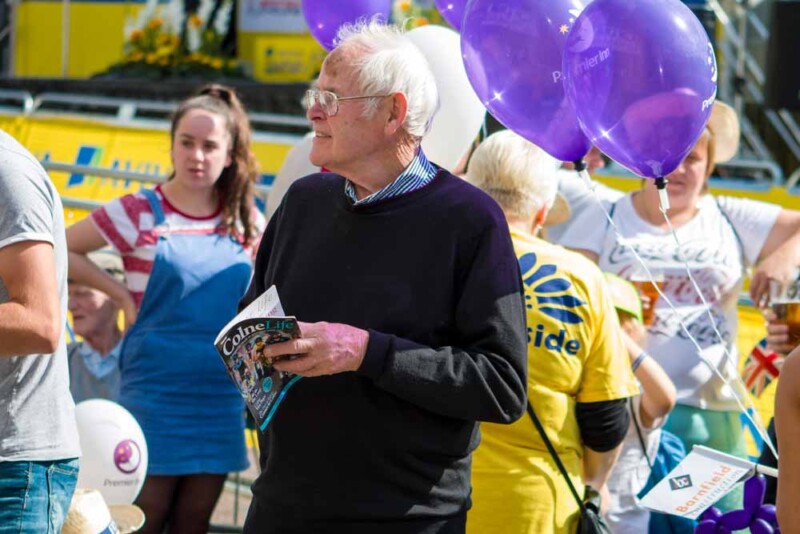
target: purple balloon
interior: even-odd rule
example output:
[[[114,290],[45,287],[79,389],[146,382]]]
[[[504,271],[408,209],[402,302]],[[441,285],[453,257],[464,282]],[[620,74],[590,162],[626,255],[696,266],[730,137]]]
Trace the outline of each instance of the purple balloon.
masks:
[[[435,4],[438,10],[446,21],[454,28],[458,31],[460,31],[464,17],[464,12],[467,4],[467,0],[435,0]]]
[[[699,518],[701,522],[707,520],[711,520],[716,522],[723,516],[722,512],[718,509],[712,506],[704,511]]]
[[[745,510],[734,510],[723,514],[719,521],[719,525],[724,526],[732,530],[738,530],[747,528],[754,515]]]
[[[370,18],[375,15],[381,15],[384,20],[388,20],[391,9],[392,0],[302,0],[302,12],[311,34],[324,48],[330,51],[334,48],[333,42],[341,25],[355,22],[360,18]]]
[[[589,150],[590,144],[580,127],[574,110],[565,96],[561,65],[567,33],[588,0],[469,0],[461,29],[462,55],[469,79],[479,98],[492,115],[505,126],[537,145],[559,160],[572,161],[581,159]]]
[[[775,530],[773,528],[770,524],[762,519],[756,518],[750,525],[750,530],[751,534],[774,534]]]
[[[769,504],[763,504],[756,513],[756,517],[765,521],[774,527],[777,526],[777,518],[776,509],[775,505]]]
[[[766,490],[766,480],[763,474],[758,474],[748,479],[744,485],[744,500],[743,498],[744,509],[751,514],[756,514],[763,503]]]
[[[717,525],[716,521],[708,519],[700,521],[695,527],[694,534],[715,534],[717,529]]]
[[[679,0],[594,0],[580,15],[569,35],[563,57],[566,93],[587,136],[603,152],[638,175],[653,178],[666,176],[676,168],[698,140],[710,115],[717,88],[717,71],[713,48],[702,25],[690,9]]]

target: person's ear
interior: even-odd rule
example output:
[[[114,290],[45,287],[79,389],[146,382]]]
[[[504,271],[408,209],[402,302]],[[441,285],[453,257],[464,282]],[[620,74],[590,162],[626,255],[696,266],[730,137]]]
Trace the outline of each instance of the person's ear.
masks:
[[[391,135],[395,134],[404,124],[408,113],[408,101],[406,97],[403,93],[398,92],[391,95],[389,98],[391,102],[391,107],[388,114],[385,127],[385,132]]]
[[[539,228],[543,227],[546,220],[549,209],[547,206],[543,206],[534,214],[533,221],[532,231],[535,232]]]

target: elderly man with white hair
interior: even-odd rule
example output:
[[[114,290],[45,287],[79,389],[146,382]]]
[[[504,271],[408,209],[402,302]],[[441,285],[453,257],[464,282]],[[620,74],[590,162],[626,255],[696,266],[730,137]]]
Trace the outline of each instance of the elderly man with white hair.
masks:
[[[482,424],[482,443],[473,456],[473,507],[468,518],[468,532],[478,534],[493,532],[528,534],[576,532],[580,508],[567,483],[571,483],[581,498],[585,485],[602,493],[629,425],[626,399],[638,394],[614,305],[599,267],[582,256],[535,237],[547,220],[558,190],[557,162],[540,148],[507,130],[493,134],[474,151],[468,170],[467,179],[496,199],[506,215],[520,267],[527,306],[528,343],[527,347],[529,416],[511,425]],[[536,414],[569,479],[563,475],[531,418]]]
[[[525,320],[519,272],[506,222],[499,207],[484,193],[427,160],[419,145],[439,104],[435,80],[424,57],[399,29],[373,22],[342,28],[338,45],[324,61],[317,87],[308,92],[306,101],[315,134],[311,162],[330,171],[301,178],[291,186],[269,224],[258,251],[253,281],[240,306],[246,306],[274,283],[287,312],[299,317],[303,338],[267,347],[266,358],[299,355],[274,365],[277,369],[307,377],[293,385],[261,439],[263,472],[256,481],[244,532],[450,533],[464,531],[470,491],[470,453],[479,443],[478,421],[511,423],[524,413],[526,389]]]

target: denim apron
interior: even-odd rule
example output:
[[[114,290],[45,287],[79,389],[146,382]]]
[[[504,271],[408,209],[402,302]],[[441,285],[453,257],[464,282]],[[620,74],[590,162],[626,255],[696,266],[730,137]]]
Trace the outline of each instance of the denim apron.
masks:
[[[121,382],[119,403],[131,412],[142,427],[147,443],[149,458],[148,475],[180,475],[204,473],[225,473],[246,468],[247,462],[244,440],[244,403],[238,391],[229,378],[213,342],[220,329],[236,314],[238,301],[247,288],[252,269],[250,256],[240,243],[227,235],[201,235],[169,233],[160,201],[154,190],[142,190],[153,211],[155,227],[164,229],[158,239],[155,260],[136,321],[125,337],[120,356]]]

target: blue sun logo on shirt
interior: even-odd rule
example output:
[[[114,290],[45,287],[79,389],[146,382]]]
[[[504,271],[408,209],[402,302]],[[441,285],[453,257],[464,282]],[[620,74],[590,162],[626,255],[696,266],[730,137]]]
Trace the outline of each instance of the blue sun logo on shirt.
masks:
[[[525,295],[527,309],[532,309],[534,297],[539,311],[563,323],[576,324],[582,323],[583,319],[572,310],[587,304],[569,293],[572,288],[572,284],[569,280],[557,276],[557,267],[552,264],[537,265],[537,256],[533,253],[528,253],[519,258],[519,263],[523,281],[526,287],[533,291],[533,295],[527,294]]]

